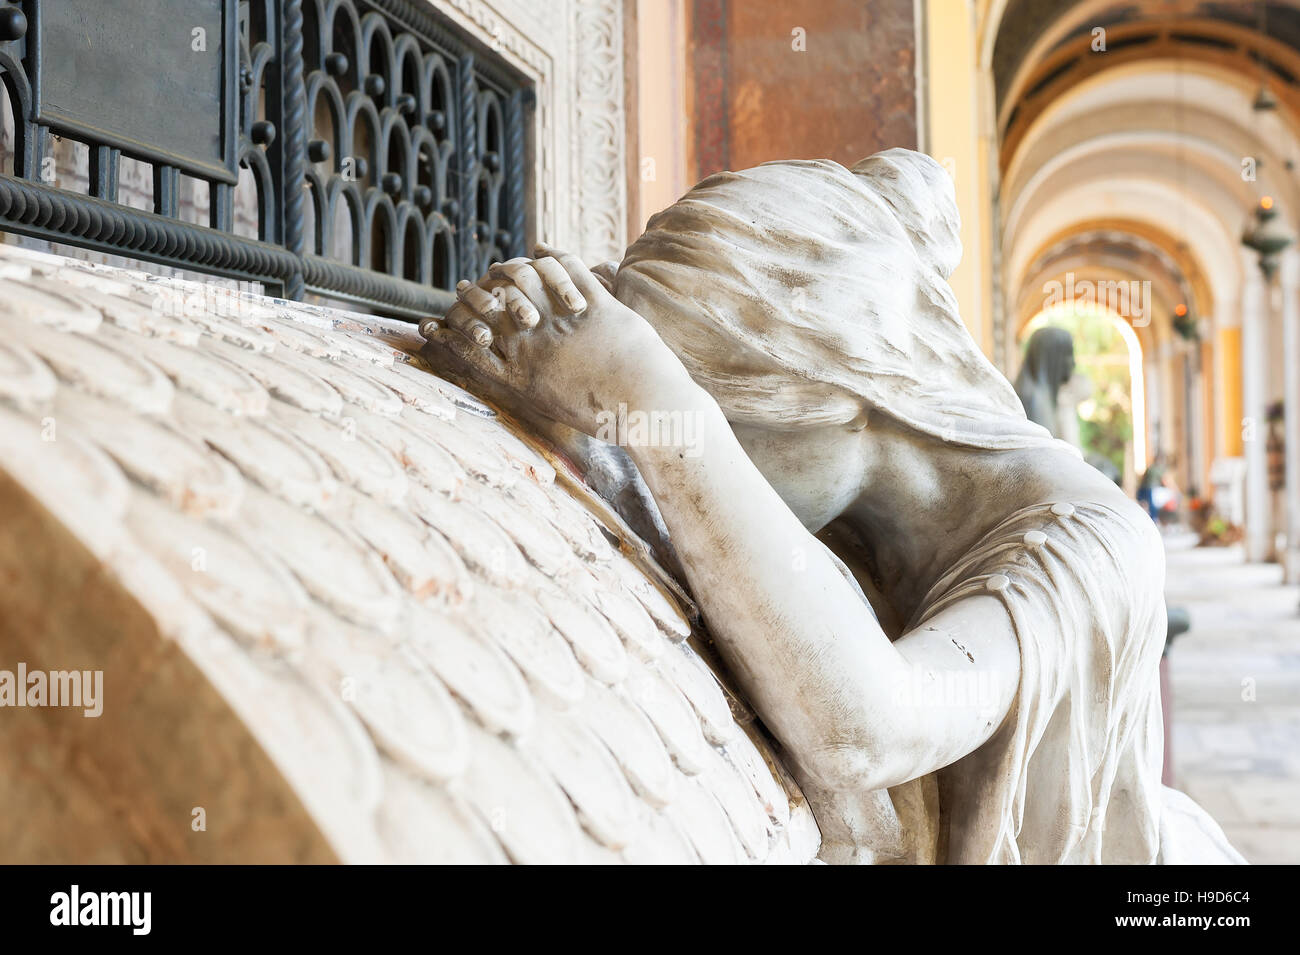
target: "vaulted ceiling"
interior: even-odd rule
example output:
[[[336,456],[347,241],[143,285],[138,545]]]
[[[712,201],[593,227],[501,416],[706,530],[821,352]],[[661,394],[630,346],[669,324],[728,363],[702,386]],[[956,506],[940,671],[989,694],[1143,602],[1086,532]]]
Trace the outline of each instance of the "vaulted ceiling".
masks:
[[[1240,236],[1260,198],[1267,194],[1290,222],[1300,210],[1300,192],[1293,172],[1300,160],[1300,3],[1076,0],[1008,0],[1002,7],[991,58],[996,104],[1002,256],[1009,305],[1016,310],[1052,268],[1104,257],[1112,268],[1145,279],[1158,272],[1183,289],[1199,317],[1219,312],[1232,321],[1245,274]],[[1158,257],[1124,257],[1097,245],[1102,222],[1114,243],[1152,250]],[[1270,109],[1255,108],[1263,87],[1276,105]],[[1104,28],[1104,50],[1093,40],[1096,28]]]
[[[1295,51],[1300,51],[1300,6],[1292,2],[1242,2],[1238,0],[1167,0],[1160,2],[1127,2],[1112,0],[1009,0],[1004,5],[992,56],[995,91],[1000,114],[1017,81],[1046,54],[1082,42],[1088,49],[1094,28],[1139,27],[1198,20],[1224,27],[1258,31]]]

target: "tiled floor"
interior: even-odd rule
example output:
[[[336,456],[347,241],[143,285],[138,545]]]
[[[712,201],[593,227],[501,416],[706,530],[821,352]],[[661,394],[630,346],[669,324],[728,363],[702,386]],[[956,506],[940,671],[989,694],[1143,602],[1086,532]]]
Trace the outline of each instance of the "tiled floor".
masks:
[[[1176,640],[1170,658],[1174,700],[1173,732],[1176,783],[1217,819],[1234,845],[1253,863],[1300,863],[1300,588],[1282,586],[1280,565],[1245,564],[1240,548],[1193,548],[1189,534],[1166,537],[1168,564],[1166,595],[1170,605],[1181,604],[1191,611],[1192,630]]]

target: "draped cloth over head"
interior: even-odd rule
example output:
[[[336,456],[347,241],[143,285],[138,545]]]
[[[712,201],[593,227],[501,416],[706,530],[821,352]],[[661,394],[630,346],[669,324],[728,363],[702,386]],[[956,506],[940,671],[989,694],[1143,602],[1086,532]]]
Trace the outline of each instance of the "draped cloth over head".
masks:
[[[732,421],[774,428],[853,422],[865,413],[880,412],[917,431],[951,443],[986,449],[1019,448],[1051,443],[1050,435],[1027,420],[1010,384],[983,355],[962,322],[946,278],[960,259],[959,224],[951,182],[938,163],[918,153],[896,149],[874,155],[850,169],[828,160],[787,161],[711,176],[649,222],[646,233],[630,246],[613,282],[616,296],[648,320]]]

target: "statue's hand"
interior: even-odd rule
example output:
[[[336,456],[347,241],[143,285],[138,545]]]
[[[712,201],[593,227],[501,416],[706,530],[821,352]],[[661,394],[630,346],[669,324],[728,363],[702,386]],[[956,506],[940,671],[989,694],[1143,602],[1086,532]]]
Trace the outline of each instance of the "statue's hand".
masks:
[[[603,413],[616,412],[620,403],[631,409],[656,410],[669,406],[692,385],[682,365],[646,321],[616,299],[602,282],[575,256],[538,245],[536,260],[520,258],[497,264],[476,284],[462,281],[457,290],[458,301],[442,319],[423,322],[420,330],[429,341],[450,350],[480,374],[514,392],[541,414],[596,437]]]

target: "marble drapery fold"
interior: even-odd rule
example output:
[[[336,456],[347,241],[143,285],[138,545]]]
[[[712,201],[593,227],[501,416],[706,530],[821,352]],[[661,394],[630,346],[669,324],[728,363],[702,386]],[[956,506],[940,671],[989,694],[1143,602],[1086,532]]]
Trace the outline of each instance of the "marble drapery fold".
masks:
[[[912,621],[915,627],[954,602],[982,592],[998,595],[1012,618],[1021,649],[1022,673],[1014,709],[992,739],[973,753],[935,774],[940,820],[936,860],[952,863],[1143,864],[1161,862],[1242,863],[1216,823],[1188,797],[1160,785],[1162,728],[1157,671],[1164,640],[1164,555],[1158,532],[1136,507],[1116,509],[1093,503],[1059,502],[1018,510],[988,534],[935,584]],[[893,799],[901,809],[916,801]]]

